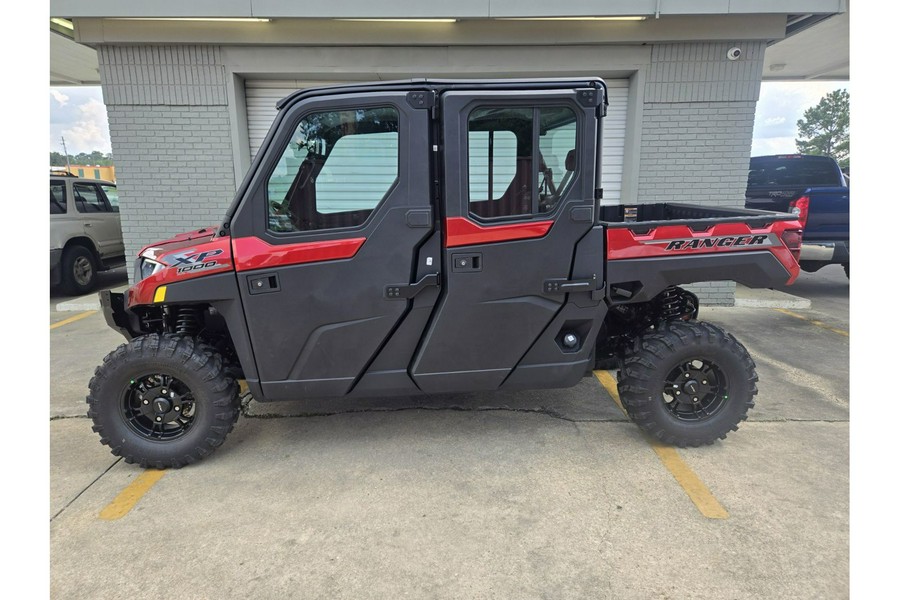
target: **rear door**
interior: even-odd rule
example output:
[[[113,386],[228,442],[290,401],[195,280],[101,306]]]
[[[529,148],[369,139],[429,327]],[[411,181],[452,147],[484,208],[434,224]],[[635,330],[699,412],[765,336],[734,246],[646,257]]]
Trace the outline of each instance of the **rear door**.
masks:
[[[591,230],[594,219],[594,198],[598,120],[596,98],[602,92],[593,89],[593,101],[581,103],[578,89],[558,91],[449,92],[442,95],[446,218],[443,251],[444,291],[410,371],[418,387],[427,392],[498,389],[540,338],[553,338],[558,332],[551,325],[566,303],[567,295],[548,288],[548,282],[568,280],[571,276],[576,244]],[[596,258],[596,273],[602,282],[602,251]]]
[[[353,389],[410,310],[409,287],[416,277],[418,248],[434,231],[429,186],[429,110],[412,108],[405,91],[347,95],[303,100],[286,110],[232,223],[232,243],[238,282],[263,390],[268,399],[341,396]],[[408,380],[405,363],[391,371],[399,378]],[[440,267],[433,259],[428,267],[436,273]]]
[[[83,224],[85,234],[94,242],[102,257],[106,258],[123,255],[124,251],[118,210],[111,205],[96,183],[76,182],[72,183],[75,206]]]

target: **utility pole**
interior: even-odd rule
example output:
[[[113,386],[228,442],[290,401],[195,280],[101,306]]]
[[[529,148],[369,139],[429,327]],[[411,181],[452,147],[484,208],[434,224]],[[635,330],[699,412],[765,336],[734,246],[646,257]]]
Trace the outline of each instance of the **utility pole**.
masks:
[[[69,157],[66,147],[64,136],[61,136],[62,146],[63,144],[64,153],[66,160],[67,173],[71,172],[70,168]]]

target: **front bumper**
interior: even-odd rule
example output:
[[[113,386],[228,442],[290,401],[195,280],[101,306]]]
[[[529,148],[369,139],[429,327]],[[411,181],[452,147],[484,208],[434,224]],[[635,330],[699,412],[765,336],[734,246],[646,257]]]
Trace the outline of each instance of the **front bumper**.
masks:
[[[829,242],[808,242],[804,241],[801,245],[800,261],[819,262],[833,264],[842,264],[849,263],[849,244],[843,241]]]
[[[138,324],[137,316],[132,313],[125,308],[124,294],[113,292],[109,290],[104,290],[99,293],[100,306],[105,319],[109,327],[119,332],[129,341],[140,335]]]

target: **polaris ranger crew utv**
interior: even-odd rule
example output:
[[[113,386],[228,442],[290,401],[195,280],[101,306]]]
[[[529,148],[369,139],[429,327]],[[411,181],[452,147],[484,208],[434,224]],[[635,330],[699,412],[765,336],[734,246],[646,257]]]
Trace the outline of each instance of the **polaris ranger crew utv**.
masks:
[[[300,90],[282,100],[273,125],[221,223],[148,246],[140,252],[128,294],[100,293],[106,321],[128,339],[97,368],[87,399],[95,431],[114,454],[145,467],[179,467],[205,457],[223,442],[239,415],[238,379],[244,379],[256,401],[573,387],[603,361],[618,360],[620,397],[632,420],[656,438],[676,446],[708,444],[734,430],[753,405],[757,378],[754,364],[744,347],[719,327],[697,321],[698,298],[677,285],[708,280],[734,280],[758,288],[793,282],[799,273],[800,225],[795,216],[764,211],[665,203],[601,207],[600,168],[602,121],[607,105],[606,84],[599,78],[578,79],[446,81],[416,80]]]

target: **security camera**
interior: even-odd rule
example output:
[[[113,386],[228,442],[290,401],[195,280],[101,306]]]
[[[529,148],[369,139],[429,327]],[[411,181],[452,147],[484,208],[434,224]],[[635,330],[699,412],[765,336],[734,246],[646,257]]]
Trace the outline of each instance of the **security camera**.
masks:
[[[726,55],[729,60],[734,61],[738,59],[742,56],[742,50],[737,47],[733,47],[728,50]]]

